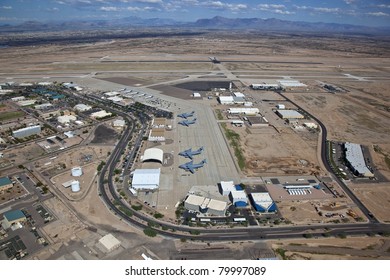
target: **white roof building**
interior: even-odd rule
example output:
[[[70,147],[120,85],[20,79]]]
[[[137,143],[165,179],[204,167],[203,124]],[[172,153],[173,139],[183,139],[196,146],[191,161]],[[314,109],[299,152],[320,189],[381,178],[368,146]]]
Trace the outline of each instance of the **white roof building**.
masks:
[[[38,101],[34,100],[22,100],[17,102],[19,106],[25,107],[23,106],[29,106],[34,104]]]
[[[210,200],[207,206],[207,213],[211,215],[218,216],[225,216],[227,208],[227,202],[211,199]]]
[[[227,202],[217,200],[195,195],[189,195],[186,200],[185,199],[184,205],[187,210],[194,211],[200,213],[217,216],[225,216],[226,210],[228,205]]]
[[[365,162],[363,153],[360,145],[358,144],[346,142],[345,144],[346,154],[346,159],[349,163],[349,165],[355,173],[357,175],[363,176],[366,177],[373,177],[374,175],[367,167]]]
[[[136,190],[155,190],[159,188],[160,175],[161,171],[160,169],[137,169],[133,172],[132,187]]]
[[[238,114],[251,115],[255,115],[260,113],[258,112],[260,112],[258,108],[229,108],[228,111],[229,114]]]
[[[97,118],[95,119],[101,118],[108,117],[106,116],[110,116],[113,114],[110,112],[105,111],[107,110],[100,110],[102,111],[95,112],[90,115],[93,118]]]
[[[78,177],[82,175],[83,174],[82,169],[82,167],[78,166],[80,167],[75,167],[71,169],[71,173],[73,177]]]
[[[303,125],[309,128],[315,129],[319,126],[317,124],[313,123],[304,123]]]
[[[76,105],[75,105],[73,109],[79,112],[84,112],[92,109],[92,107],[88,105],[82,104],[78,104]]]
[[[230,192],[235,191],[236,189],[234,185],[234,182],[232,181],[222,181],[220,182],[221,190],[222,195],[226,196],[230,194]]]
[[[76,121],[77,119],[77,117],[72,115],[66,115],[62,116],[59,116],[57,117],[57,121],[61,124],[66,124],[71,122],[72,121]]]
[[[278,104],[277,107],[279,109],[286,109],[286,106],[283,104]]]
[[[11,98],[11,100],[15,102],[24,100],[27,99],[23,96],[19,96]]]
[[[116,127],[124,127],[125,125],[125,120],[119,119],[113,121],[113,126]]]
[[[107,100],[109,100],[113,102],[119,102],[123,100],[123,98],[118,96],[111,96],[113,97],[108,97]]]
[[[276,210],[276,205],[273,200],[267,192],[262,192],[264,193],[252,193],[250,194],[254,208],[259,212],[275,212]]]
[[[194,98],[201,98],[201,94],[198,92],[194,92],[193,95]]]
[[[141,161],[143,162],[148,161],[157,161],[161,163],[162,165],[163,161],[163,150],[156,148],[149,148],[144,151],[144,155],[141,157]]]
[[[306,87],[307,85],[300,82],[296,80],[279,80],[279,84],[283,87]]]
[[[230,198],[233,204],[238,204],[236,203],[241,202],[247,204],[248,200],[247,196],[244,190],[235,190],[230,192]]]
[[[121,243],[120,241],[111,234],[108,234],[106,235],[100,239],[99,240],[99,244],[103,246],[103,248],[109,252],[110,252],[120,247]]]
[[[109,96],[110,97],[120,95],[120,93],[118,92],[114,91],[112,92],[108,92],[104,93],[105,96]]]
[[[232,104],[234,104],[234,100],[233,96],[219,96],[218,98],[219,102],[223,105]]]
[[[45,109],[46,109],[53,106],[51,103],[42,103],[44,104],[35,105],[34,108],[38,110]]]
[[[304,117],[303,115],[298,112],[294,110],[277,110],[276,113],[283,119],[303,119]]]
[[[233,96],[238,97],[245,98],[245,95],[243,93],[239,92],[233,92]]]

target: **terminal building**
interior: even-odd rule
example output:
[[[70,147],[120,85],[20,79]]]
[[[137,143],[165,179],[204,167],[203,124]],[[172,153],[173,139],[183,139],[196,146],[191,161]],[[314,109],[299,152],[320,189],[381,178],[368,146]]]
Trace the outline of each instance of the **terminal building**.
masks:
[[[39,125],[34,125],[36,126],[32,126],[20,129],[13,131],[12,132],[12,136],[16,138],[23,138],[27,137],[41,133],[41,126]]]
[[[263,192],[265,193],[251,193],[250,195],[251,201],[253,206],[257,212],[265,213],[276,212],[277,208],[275,203],[267,192]]]
[[[234,205],[236,206],[234,207],[246,207],[248,203],[248,199],[246,194],[244,190],[237,190],[237,189],[235,190],[230,192],[229,197]]]
[[[227,204],[226,202],[195,195],[189,195],[186,200],[185,199],[184,205],[187,210],[207,215],[218,216],[225,216],[227,208]]]
[[[345,151],[345,157],[347,161],[348,165],[353,173],[357,176],[366,177],[374,177],[374,174],[370,171],[366,165],[364,158],[364,156],[360,145],[358,144],[346,142],[344,145]]]

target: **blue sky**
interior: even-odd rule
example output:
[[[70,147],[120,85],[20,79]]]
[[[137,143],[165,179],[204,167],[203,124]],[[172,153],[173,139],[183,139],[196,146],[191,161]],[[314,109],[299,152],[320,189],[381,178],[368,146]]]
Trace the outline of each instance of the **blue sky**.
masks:
[[[161,17],[174,19],[180,21],[194,21],[200,18],[210,18],[216,16],[248,18],[248,17],[269,18],[274,18],[297,21],[345,23],[372,26],[390,26],[390,0],[332,0],[328,1],[288,0],[265,1],[251,0],[222,0],[218,1],[210,0],[91,0],[0,0],[0,24],[15,24],[30,20],[47,22],[49,21],[112,19],[133,16],[145,18]]]

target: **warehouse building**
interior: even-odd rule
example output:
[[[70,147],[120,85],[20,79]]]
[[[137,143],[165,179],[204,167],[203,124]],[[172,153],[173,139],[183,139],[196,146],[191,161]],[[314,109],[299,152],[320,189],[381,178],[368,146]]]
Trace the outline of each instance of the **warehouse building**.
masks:
[[[125,126],[126,122],[125,124],[125,120],[121,119],[116,119],[118,120],[114,120],[113,123],[113,127],[117,127],[121,128]]]
[[[72,115],[65,115],[63,116],[58,116],[57,119],[58,123],[63,124],[67,124],[71,122],[73,122],[77,120],[77,117]]]
[[[187,210],[208,215],[219,216],[225,216],[227,208],[227,204],[226,202],[195,195],[189,195],[186,200],[185,199],[184,205]]]
[[[37,105],[36,105],[33,107],[37,110],[43,110],[47,109],[51,107],[52,107],[54,106],[50,103],[45,103]]]
[[[34,104],[38,101],[36,100],[20,100],[22,101],[18,101],[17,104],[22,107],[29,106]]]
[[[263,192],[265,193],[251,193],[250,196],[251,201],[253,206],[257,212],[266,213],[272,212],[276,212],[277,208],[275,203],[267,192]]]
[[[304,117],[303,115],[298,112],[294,110],[278,110],[277,109],[276,114],[283,119],[303,119]]]
[[[75,111],[82,112],[88,111],[92,109],[92,107],[88,105],[82,104],[78,104],[73,107],[73,108]]]
[[[11,180],[7,177],[1,177],[0,180],[0,193],[7,190],[11,189],[13,186],[13,184]]]
[[[284,88],[299,87],[307,87],[307,85],[300,82],[296,80],[280,80],[278,81],[280,86]]]
[[[132,185],[131,187],[136,190],[155,190],[159,188],[160,176],[161,169],[136,169],[133,173]]]
[[[281,86],[277,83],[262,83],[258,84],[251,84],[250,87],[254,90],[277,90],[281,89]]]
[[[158,162],[162,164],[163,162],[163,150],[156,148],[149,148],[144,151],[144,155],[142,156],[141,157],[141,161],[144,162],[149,161],[153,161]]]
[[[23,138],[28,137],[32,135],[35,135],[41,133],[41,126],[39,125],[34,125],[36,126],[32,126],[20,129],[13,131],[12,132],[12,136],[16,138]]]
[[[252,115],[256,115],[260,112],[258,108],[229,108],[228,111],[229,114],[237,114]]]
[[[218,100],[221,103],[219,104],[226,105],[234,104],[234,100],[233,96],[220,96],[219,95]]]
[[[345,151],[345,157],[351,170],[356,176],[367,177],[374,177],[374,174],[370,171],[366,165],[363,153],[360,145],[358,144],[346,142],[344,145]]]

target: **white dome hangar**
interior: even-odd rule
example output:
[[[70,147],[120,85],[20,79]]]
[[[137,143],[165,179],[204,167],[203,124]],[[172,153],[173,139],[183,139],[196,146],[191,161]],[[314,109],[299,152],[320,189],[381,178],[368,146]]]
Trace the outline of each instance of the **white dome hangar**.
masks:
[[[155,148],[149,148],[144,151],[144,155],[141,157],[141,161],[144,162],[149,161],[153,161],[160,162],[162,165],[163,161],[163,152],[161,149]]]

